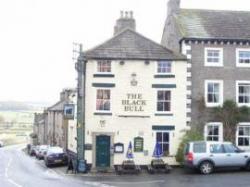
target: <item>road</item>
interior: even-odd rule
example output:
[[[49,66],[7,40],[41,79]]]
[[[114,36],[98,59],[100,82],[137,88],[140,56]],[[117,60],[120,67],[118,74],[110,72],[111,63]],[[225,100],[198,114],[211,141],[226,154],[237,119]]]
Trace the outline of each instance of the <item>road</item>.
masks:
[[[27,156],[21,149],[24,147],[19,145],[20,146],[12,146],[0,148],[0,187],[49,187],[47,186],[56,187],[77,187],[100,186],[109,186],[100,183],[92,182],[87,182],[83,180],[71,177],[72,176],[64,176],[57,173],[53,169],[48,169],[43,165],[41,161],[39,161],[34,158]]]
[[[154,175],[150,175],[143,173],[139,175],[128,175],[118,176],[114,174],[83,175],[79,174],[77,175],[69,174],[65,174],[65,168],[55,168],[49,169],[44,166],[43,161],[39,161],[27,155],[22,151],[20,146],[12,146],[10,147],[0,148],[0,187],[74,187],[91,187],[95,186],[106,187],[169,187],[209,187],[213,186],[228,187],[250,187],[250,172],[234,170],[236,171],[219,171],[207,176],[201,175],[194,172],[186,172],[182,169],[174,169],[170,174]]]

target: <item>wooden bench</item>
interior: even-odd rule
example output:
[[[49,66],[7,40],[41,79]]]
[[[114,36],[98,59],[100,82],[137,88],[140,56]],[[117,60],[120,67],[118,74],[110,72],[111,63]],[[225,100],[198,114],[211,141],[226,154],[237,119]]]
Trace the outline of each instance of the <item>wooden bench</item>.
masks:
[[[151,164],[147,166],[147,169],[148,173],[152,174],[157,173],[170,173],[171,169],[172,168],[161,159],[153,159],[151,162]]]
[[[141,171],[141,169],[139,165],[135,165],[135,162],[132,160],[126,160],[124,161],[123,161],[122,165],[118,165],[116,168],[116,171],[118,175],[125,174],[139,174]]]

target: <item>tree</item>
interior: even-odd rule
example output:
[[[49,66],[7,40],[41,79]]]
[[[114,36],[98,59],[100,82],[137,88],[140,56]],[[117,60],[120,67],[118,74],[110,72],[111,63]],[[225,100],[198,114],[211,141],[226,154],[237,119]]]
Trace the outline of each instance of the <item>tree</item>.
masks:
[[[187,130],[185,134],[182,138],[181,143],[179,145],[176,156],[175,157],[177,162],[180,162],[178,163],[183,164],[184,158],[184,148],[187,143],[191,141],[200,141],[204,140],[202,133],[200,133],[200,130],[196,128],[191,128],[191,130]]]
[[[250,111],[248,107],[238,107],[236,103],[237,102],[235,102],[231,100],[226,100],[223,104],[223,106],[221,107],[215,107],[212,111],[213,116],[214,114],[215,119],[222,122],[223,124],[223,133],[224,141],[229,141],[235,143],[237,126],[238,123],[243,121],[247,121]]]

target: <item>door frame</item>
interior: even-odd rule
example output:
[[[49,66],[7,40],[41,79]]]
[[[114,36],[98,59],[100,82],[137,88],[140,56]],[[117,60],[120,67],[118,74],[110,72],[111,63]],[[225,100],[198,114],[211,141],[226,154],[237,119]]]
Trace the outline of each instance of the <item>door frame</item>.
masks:
[[[115,133],[109,132],[92,132],[92,147],[93,145],[92,154],[92,167],[95,168],[96,168],[96,140],[97,136],[103,135],[106,136],[110,136],[110,146],[113,147],[114,143],[114,137]],[[110,168],[113,168],[114,164],[114,157],[113,153],[110,153]]]

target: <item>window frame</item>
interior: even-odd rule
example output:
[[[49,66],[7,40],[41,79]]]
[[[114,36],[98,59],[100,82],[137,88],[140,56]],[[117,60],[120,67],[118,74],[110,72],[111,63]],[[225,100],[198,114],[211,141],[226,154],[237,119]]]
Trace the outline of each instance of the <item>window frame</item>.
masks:
[[[205,101],[206,107],[213,107],[222,106],[223,104],[223,95],[224,91],[223,84],[223,80],[205,80]],[[208,84],[210,83],[214,83],[219,84],[219,102],[215,102],[217,103],[213,102],[213,103],[208,102]]]
[[[204,140],[207,141],[215,141],[213,140],[208,140],[206,139],[210,136],[218,136],[218,141],[216,142],[220,142],[223,141],[223,124],[220,122],[208,122],[210,123],[206,123],[206,125],[204,127]],[[211,126],[217,126],[219,127],[219,131],[218,129],[219,134],[217,135],[208,135],[208,127]]]
[[[236,81],[236,102],[238,106],[245,106],[250,107],[250,102],[248,103],[239,103],[239,94],[240,96],[239,91],[239,84],[249,84],[250,87],[250,81],[244,80],[239,80],[241,81]]]
[[[250,48],[236,48],[236,67],[241,67],[245,68],[243,67],[248,68],[250,67],[250,62],[249,64],[243,63],[239,63],[239,58],[240,60],[239,53],[241,51],[243,51],[250,52]]]
[[[163,157],[165,157],[171,155],[171,138],[172,134],[171,131],[157,130],[159,131],[155,131],[155,145],[157,141],[157,133],[162,133],[162,141],[163,139],[163,133],[168,133],[168,138],[169,136],[168,143],[165,142],[165,144],[168,144],[168,154],[167,154],[163,152]],[[160,142],[161,145],[162,143],[162,150],[163,148],[163,143]]]
[[[98,60],[97,59],[96,64],[95,70],[96,74],[112,74],[112,68],[113,70],[112,65],[113,64],[111,60]],[[99,69],[99,62],[110,62],[110,72],[100,72]]]
[[[174,73],[173,74],[174,70],[174,64],[172,60],[158,60],[160,61],[156,61],[156,69],[155,67],[156,71],[156,74],[159,75],[173,75]],[[169,62],[171,65],[171,71],[169,72],[158,72],[158,64],[161,62]]]
[[[156,109],[155,110],[157,114],[171,114],[173,110],[172,105],[173,101],[173,97],[172,90],[168,89],[157,89],[156,92]],[[170,92],[170,110],[168,111],[158,111],[158,92],[160,91],[165,91],[163,92],[168,91]],[[163,100],[166,102],[168,101]]]
[[[95,106],[95,112],[100,113],[111,113],[112,107],[112,101],[111,97],[112,99],[111,95],[112,93],[111,89],[105,88],[96,88],[95,91],[95,103],[94,108]],[[98,90],[109,90],[110,94],[109,92],[110,96],[109,101],[110,102],[110,106],[109,110],[97,110],[97,98]]]
[[[204,63],[205,61],[204,65],[207,67],[223,67],[223,60],[224,62],[223,58],[224,58],[223,52],[223,48],[216,48],[206,47],[204,50],[204,55],[205,53],[204,58]],[[208,57],[208,50],[218,50],[219,52],[219,61],[218,63],[210,62],[207,61]]]
[[[250,132],[250,123],[248,122],[240,122],[242,123],[238,123],[236,133],[236,142],[235,140],[237,147],[239,147],[241,149],[245,150],[249,150],[250,148],[250,133],[249,136],[243,135],[239,135],[239,127],[248,127]],[[239,139],[240,137],[245,138],[249,138],[249,145],[247,146],[240,146],[239,143]]]

